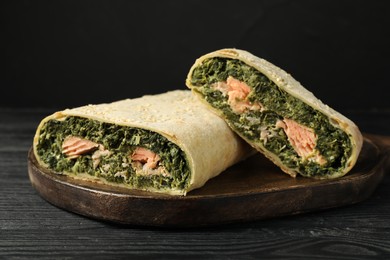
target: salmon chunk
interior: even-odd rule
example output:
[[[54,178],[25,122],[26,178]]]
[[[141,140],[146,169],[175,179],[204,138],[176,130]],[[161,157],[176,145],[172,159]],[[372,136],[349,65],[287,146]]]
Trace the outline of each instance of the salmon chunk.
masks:
[[[67,136],[63,142],[62,147],[62,153],[66,155],[69,159],[74,159],[78,157],[83,154],[96,150],[99,146],[100,145],[96,143],[89,140],[74,136]]]
[[[283,121],[279,120],[275,125],[282,128],[286,134],[291,145],[299,156],[304,160],[312,160],[322,165],[326,163],[326,160],[320,155],[316,149],[317,136],[313,129],[309,128],[298,123],[293,120],[289,119],[284,119]]]
[[[219,82],[215,83],[213,87],[218,90],[222,92],[223,94],[228,96],[228,103],[234,112],[238,114],[242,114],[247,110],[260,110],[262,107],[260,103],[253,103],[248,100],[248,97],[252,89],[245,83],[234,78],[229,76],[225,82]]]
[[[130,157],[132,166],[136,172],[137,175],[141,175],[150,176],[154,175],[171,176],[169,172],[168,173],[164,166],[160,165],[159,164],[159,163],[161,159],[159,155],[149,149],[142,147],[137,147],[129,157]]]
[[[157,167],[159,160],[160,162],[160,158],[157,154],[150,150],[146,148],[141,147],[137,147],[134,151],[131,156],[131,160],[134,162],[138,162],[142,164],[143,166],[144,167],[148,169],[154,169]]]

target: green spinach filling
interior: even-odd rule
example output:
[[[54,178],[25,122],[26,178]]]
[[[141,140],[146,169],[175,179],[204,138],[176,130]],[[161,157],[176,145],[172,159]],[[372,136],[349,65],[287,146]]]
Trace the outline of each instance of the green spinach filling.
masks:
[[[152,187],[158,189],[178,189],[182,190],[186,188],[189,182],[190,172],[185,153],[176,145],[163,136],[157,133],[148,130],[105,123],[94,120],[77,117],[68,117],[64,120],[48,120],[41,129],[37,149],[38,156],[52,171],[63,173],[86,173],[90,175],[103,178],[110,182],[118,183],[122,183],[133,187],[142,188]],[[95,142],[104,146],[104,148],[111,152],[105,156],[101,156],[99,164],[95,167],[92,153],[87,153],[73,159],[68,158],[62,151],[62,144],[67,136],[75,136]],[[131,164],[131,159],[128,158],[137,147],[142,147],[151,150],[161,158],[160,163],[168,174],[139,175]]]
[[[238,60],[218,57],[205,60],[202,64],[194,69],[192,74],[191,83],[200,94],[214,107],[222,111],[230,126],[247,139],[256,143],[260,143],[268,150],[278,156],[285,165],[296,170],[305,176],[325,176],[340,171],[345,165],[351,153],[351,144],[350,140],[345,132],[331,124],[325,115],[279,88],[276,84],[263,74],[254,68]],[[310,160],[302,160],[290,143],[287,136],[282,128],[276,127],[276,123],[285,118],[291,119],[300,124],[314,130],[317,140],[315,149],[326,159],[326,163],[322,165]],[[259,102],[264,108],[260,110],[248,110],[241,114],[234,112],[228,102],[228,97],[213,86],[219,82],[226,82],[229,76],[247,84],[251,89],[247,99],[251,102]],[[262,131],[268,133],[270,137],[265,141],[260,139]]]

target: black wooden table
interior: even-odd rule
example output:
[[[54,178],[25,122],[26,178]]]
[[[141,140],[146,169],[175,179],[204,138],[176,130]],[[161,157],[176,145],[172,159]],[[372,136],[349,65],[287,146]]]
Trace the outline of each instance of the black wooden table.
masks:
[[[182,259],[186,258],[250,259],[390,259],[390,177],[388,173],[370,198],[357,204],[318,212],[240,224],[188,229],[171,229],[117,225],[86,218],[60,209],[44,201],[32,187],[28,177],[27,166],[27,153],[32,144],[32,139],[38,123],[45,116],[55,111],[50,109],[0,108],[0,259],[87,259],[121,259],[127,255],[130,259],[137,258]],[[390,110],[373,110],[348,111],[344,113],[358,124],[363,132],[390,136]]]

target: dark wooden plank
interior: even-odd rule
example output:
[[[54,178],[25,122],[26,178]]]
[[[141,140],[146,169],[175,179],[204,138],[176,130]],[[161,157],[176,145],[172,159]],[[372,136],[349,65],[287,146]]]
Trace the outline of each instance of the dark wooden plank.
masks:
[[[367,199],[357,204],[292,216],[213,227],[190,229],[169,229],[146,227],[115,225],[74,214],[51,205],[41,198],[33,188],[28,178],[27,167],[27,153],[32,141],[32,136],[39,120],[45,115],[54,112],[49,109],[0,109],[0,259],[84,259],[90,257],[97,259],[150,258],[177,259],[175,258],[251,259],[390,259],[390,176],[387,174],[372,195]],[[364,110],[363,116],[359,111],[350,113],[357,122],[364,127],[363,131],[390,135],[389,113],[385,111],[371,113]]]
[[[389,138],[372,136],[373,138],[365,137],[363,147],[356,165],[351,172],[342,178],[330,180],[318,180],[300,177],[292,178],[284,173],[263,156],[256,155],[228,169],[217,177],[209,181],[201,188],[191,192],[186,196],[172,196],[114,187],[87,181],[76,180],[68,176],[59,175],[39,166],[31,150],[29,154],[29,176],[34,187],[43,198],[61,208],[87,216],[98,219],[126,224],[175,227],[193,227],[250,221],[302,213],[357,203],[369,197],[382,179],[389,155],[387,151],[390,147],[382,144]],[[384,148],[382,149],[372,141],[375,137]]]

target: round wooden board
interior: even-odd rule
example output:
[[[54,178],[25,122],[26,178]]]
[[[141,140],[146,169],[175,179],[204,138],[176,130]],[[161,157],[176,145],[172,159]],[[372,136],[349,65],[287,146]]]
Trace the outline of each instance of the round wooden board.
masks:
[[[193,227],[206,226],[257,220],[321,210],[356,203],[368,198],[379,184],[388,165],[389,151],[389,139],[372,135],[365,135],[363,148],[357,163],[350,173],[343,177],[331,180],[318,180],[301,177],[291,178],[259,153],[231,167],[220,175],[210,180],[201,188],[190,192],[185,196],[172,196],[109,186],[86,181],[80,181],[64,175],[55,174],[39,166],[30,148],[28,158],[28,169],[30,180],[33,186],[44,199],[60,208],[95,219],[124,224],[172,227]]]

